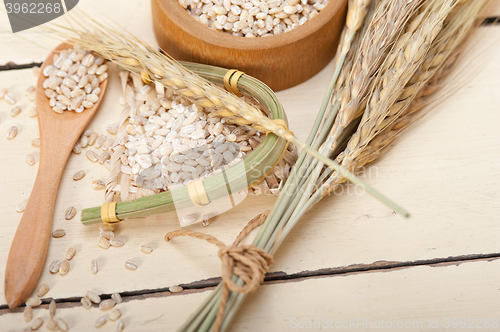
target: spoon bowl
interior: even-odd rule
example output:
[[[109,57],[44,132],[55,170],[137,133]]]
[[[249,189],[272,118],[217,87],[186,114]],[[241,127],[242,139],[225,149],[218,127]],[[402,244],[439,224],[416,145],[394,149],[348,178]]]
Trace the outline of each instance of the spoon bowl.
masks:
[[[100,84],[101,91],[98,100],[92,108],[86,109],[80,114],[73,111],[64,111],[62,115],[54,112],[45,93],[43,83],[47,78],[42,74],[45,67],[53,64],[53,58],[56,53],[74,47],[68,43],[62,43],[51,52],[44,62],[39,74],[36,90],[36,97],[40,134],[40,160],[37,176],[26,208],[17,229],[10,249],[6,268],[4,289],[6,298],[10,309],[19,306],[31,295],[38,281],[44,265],[51,233],[53,213],[59,185],[65,166],[73,148],[99,107],[107,86],[107,79]]]

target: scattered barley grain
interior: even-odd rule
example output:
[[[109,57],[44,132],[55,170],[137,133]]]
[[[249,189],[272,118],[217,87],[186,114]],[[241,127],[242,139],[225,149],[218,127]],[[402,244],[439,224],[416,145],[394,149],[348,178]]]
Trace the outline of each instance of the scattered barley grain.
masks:
[[[114,299],[105,299],[107,300],[103,300],[99,305],[99,309],[105,311],[105,310],[109,310],[113,308],[114,307],[116,303]]]
[[[43,319],[39,317],[36,317],[31,323],[31,330],[38,330],[43,324]]]
[[[40,298],[31,297],[26,300],[26,305],[27,305],[33,308],[33,307],[37,307],[41,305],[42,302]]]
[[[70,206],[65,212],[65,219],[67,220],[71,220],[76,215],[77,211],[75,207],[74,206]]]
[[[26,208],[28,201],[28,199],[25,199],[21,201],[16,205],[16,211],[20,213],[24,212]]]
[[[60,264],[61,266],[61,261],[59,260],[55,260],[50,264],[49,269],[50,273],[54,274],[59,272]]]
[[[137,268],[138,267],[136,263],[130,260],[127,260],[125,263],[126,270],[127,269],[132,270],[136,270]]]
[[[177,285],[169,287],[169,291],[173,293],[177,293],[182,291],[184,289],[180,286]]]
[[[65,275],[69,272],[70,268],[70,264],[69,261],[65,260],[64,259],[61,263],[59,270],[60,275]]]
[[[74,246],[70,246],[72,247],[69,247],[65,255],[65,259],[69,261],[70,260],[75,256],[76,252],[76,247]]]
[[[52,232],[52,237],[56,238],[60,238],[65,236],[66,234],[65,230],[63,229],[56,229],[56,230]]]
[[[79,171],[73,175],[73,179],[74,181],[78,181],[80,180],[85,176],[85,172],[83,171]]]
[[[27,304],[24,310],[23,315],[25,322],[30,322],[33,318],[33,311],[31,306]]]
[[[50,289],[49,285],[46,283],[44,283],[40,285],[37,290],[37,296],[40,298],[46,295]]]

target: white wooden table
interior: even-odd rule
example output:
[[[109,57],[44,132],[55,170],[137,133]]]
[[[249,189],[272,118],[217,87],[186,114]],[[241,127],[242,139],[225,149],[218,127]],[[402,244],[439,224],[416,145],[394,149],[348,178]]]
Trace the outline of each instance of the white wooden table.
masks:
[[[398,140],[391,152],[374,165],[368,182],[412,212],[412,218],[405,220],[395,215],[369,197],[347,194],[329,197],[313,208],[293,231],[277,253],[267,282],[248,298],[232,326],[235,331],[285,331],[303,328],[355,328],[362,330],[403,326],[413,331],[451,330],[455,322],[489,331],[500,330],[500,129],[500,26],[492,24],[479,28],[464,58],[455,83],[460,90],[441,104],[420,123]],[[220,275],[220,264],[215,247],[198,240],[181,238],[166,244],[163,238],[166,233],[179,227],[174,214],[169,213],[121,223],[116,234],[126,242],[125,247],[103,250],[97,246],[98,226],[82,226],[78,216],[68,222],[63,216],[65,209],[73,204],[78,210],[103,204],[103,191],[93,191],[90,184],[93,179],[106,179],[108,171],[102,166],[90,163],[83,154],[71,156],[62,180],[55,210],[53,228],[65,228],[66,237],[51,240],[46,264],[39,283],[48,283],[51,289],[44,298],[58,301],[57,316],[67,321],[72,331],[91,331],[96,318],[103,314],[98,308],[84,309],[79,302],[87,289],[103,294],[121,292],[125,302],[119,305],[126,323],[126,331],[174,331],[211,292]],[[41,62],[58,42],[45,35],[28,31],[15,36],[10,32],[5,12],[0,10],[0,88],[6,87],[17,97],[23,112],[14,119],[8,115],[12,106],[0,100],[0,212],[0,280],[3,280],[8,250],[21,215],[15,211],[16,204],[29,196],[38,166],[28,166],[24,161],[26,153],[33,153],[38,162],[39,152],[30,143],[38,134],[38,120],[28,117],[29,103],[24,95],[25,88],[36,83],[31,69],[7,69]],[[306,138],[332,73],[331,63],[321,73],[299,86],[278,93],[290,120],[290,126],[300,139]],[[151,23],[149,1],[129,0],[125,6],[118,0],[86,0],[78,6],[100,17],[105,14],[148,42],[155,43]],[[249,197],[236,208],[220,216],[207,228],[195,224],[189,229],[206,232],[229,244],[252,217],[272,207],[275,198]],[[117,122],[121,108],[118,104],[119,80],[112,72],[108,93],[90,127],[104,134],[106,124]],[[21,309],[9,310],[0,287],[0,331],[16,331],[25,326]],[[67,276],[50,275],[47,265],[55,259],[61,259],[70,245],[76,245],[77,252]],[[6,130],[13,125],[20,127],[19,135],[12,141],[5,139]],[[486,14],[490,17],[500,16],[500,1],[496,0]],[[48,304],[34,310],[35,317],[48,318]],[[87,174],[83,180],[74,183],[71,175],[82,168]],[[130,258],[140,265],[136,271],[125,270],[124,263]],[[95,276],[90,273],[90,259],[97,259],[100,271]],[[140,253],[139,246],[147,243],[155,249],[151,255]],[[185,291],[175,294],[168,292],[168,286],[183,284]],[[112,331],[109,323],[100,330]]]

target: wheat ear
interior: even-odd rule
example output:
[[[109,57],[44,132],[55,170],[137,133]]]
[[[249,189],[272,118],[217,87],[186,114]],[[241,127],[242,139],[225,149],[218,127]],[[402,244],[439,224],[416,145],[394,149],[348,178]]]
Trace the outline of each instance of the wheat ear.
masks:
[[[329,145],[330,151],[334,151],[344,130],[354,119],[358,117],[359,109],[363,109],[363,103],[367,96],[369,86],[371,80],[383,62],[386,55],[392,47],[401,30],[403,29],[410,16],[414,13],[421,1],[403,0],[388,0],[380,3],[374,15],[362,41],[359,52],[354,62],[352,69],[342,96],[339,112],[330,132],[329,138],[325,144]]]
[[[381,151],[389,144],[402,132],[418,120],[417,113],[427,105],[429,94],[436,92],[441,86],[441,82],[451,71],[459,53],[458,45],[464,42],[475,26],[478,17],[487,0],[481,0],[462,4],[453,18],[445,25],[436,38],[423,62],[421,62],[420,68],[413,76],[409,83],[399,96],[398,102],[394,104],[379,123],[377,127],[365,131],[373,133],[367,144],[360,144],[359,139],[363,132],[363,128],[356,133],[350,141],[346,150],[338,159],[344,167],[353,171],[377,159],[381,155]],[[344,181],[335,174],[336,178],[332,178],[327,181],[327,189],[322,189],[324,196],[332,191],[336,185]]]

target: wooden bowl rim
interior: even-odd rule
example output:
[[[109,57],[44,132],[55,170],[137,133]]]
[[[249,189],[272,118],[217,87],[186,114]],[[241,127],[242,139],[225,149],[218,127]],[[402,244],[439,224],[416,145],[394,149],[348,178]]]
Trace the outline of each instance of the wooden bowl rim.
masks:
[[[287,45],[292,44],[309,37],[316,32],[322,29],[332,19],[338,14],[344,4],[348,0],[329,0],[324,9],[319,12],[314,18],[298,28],[283,34],[264,37],[248,38],[236,36],[211,29],[197,21],[179,4],[177,0],[155,0],[164,10],[165,14],[169,16],[173,23],[190,35],[191,35],[210,44],[225,48],[243,50],[255,50],[272,49]]]

